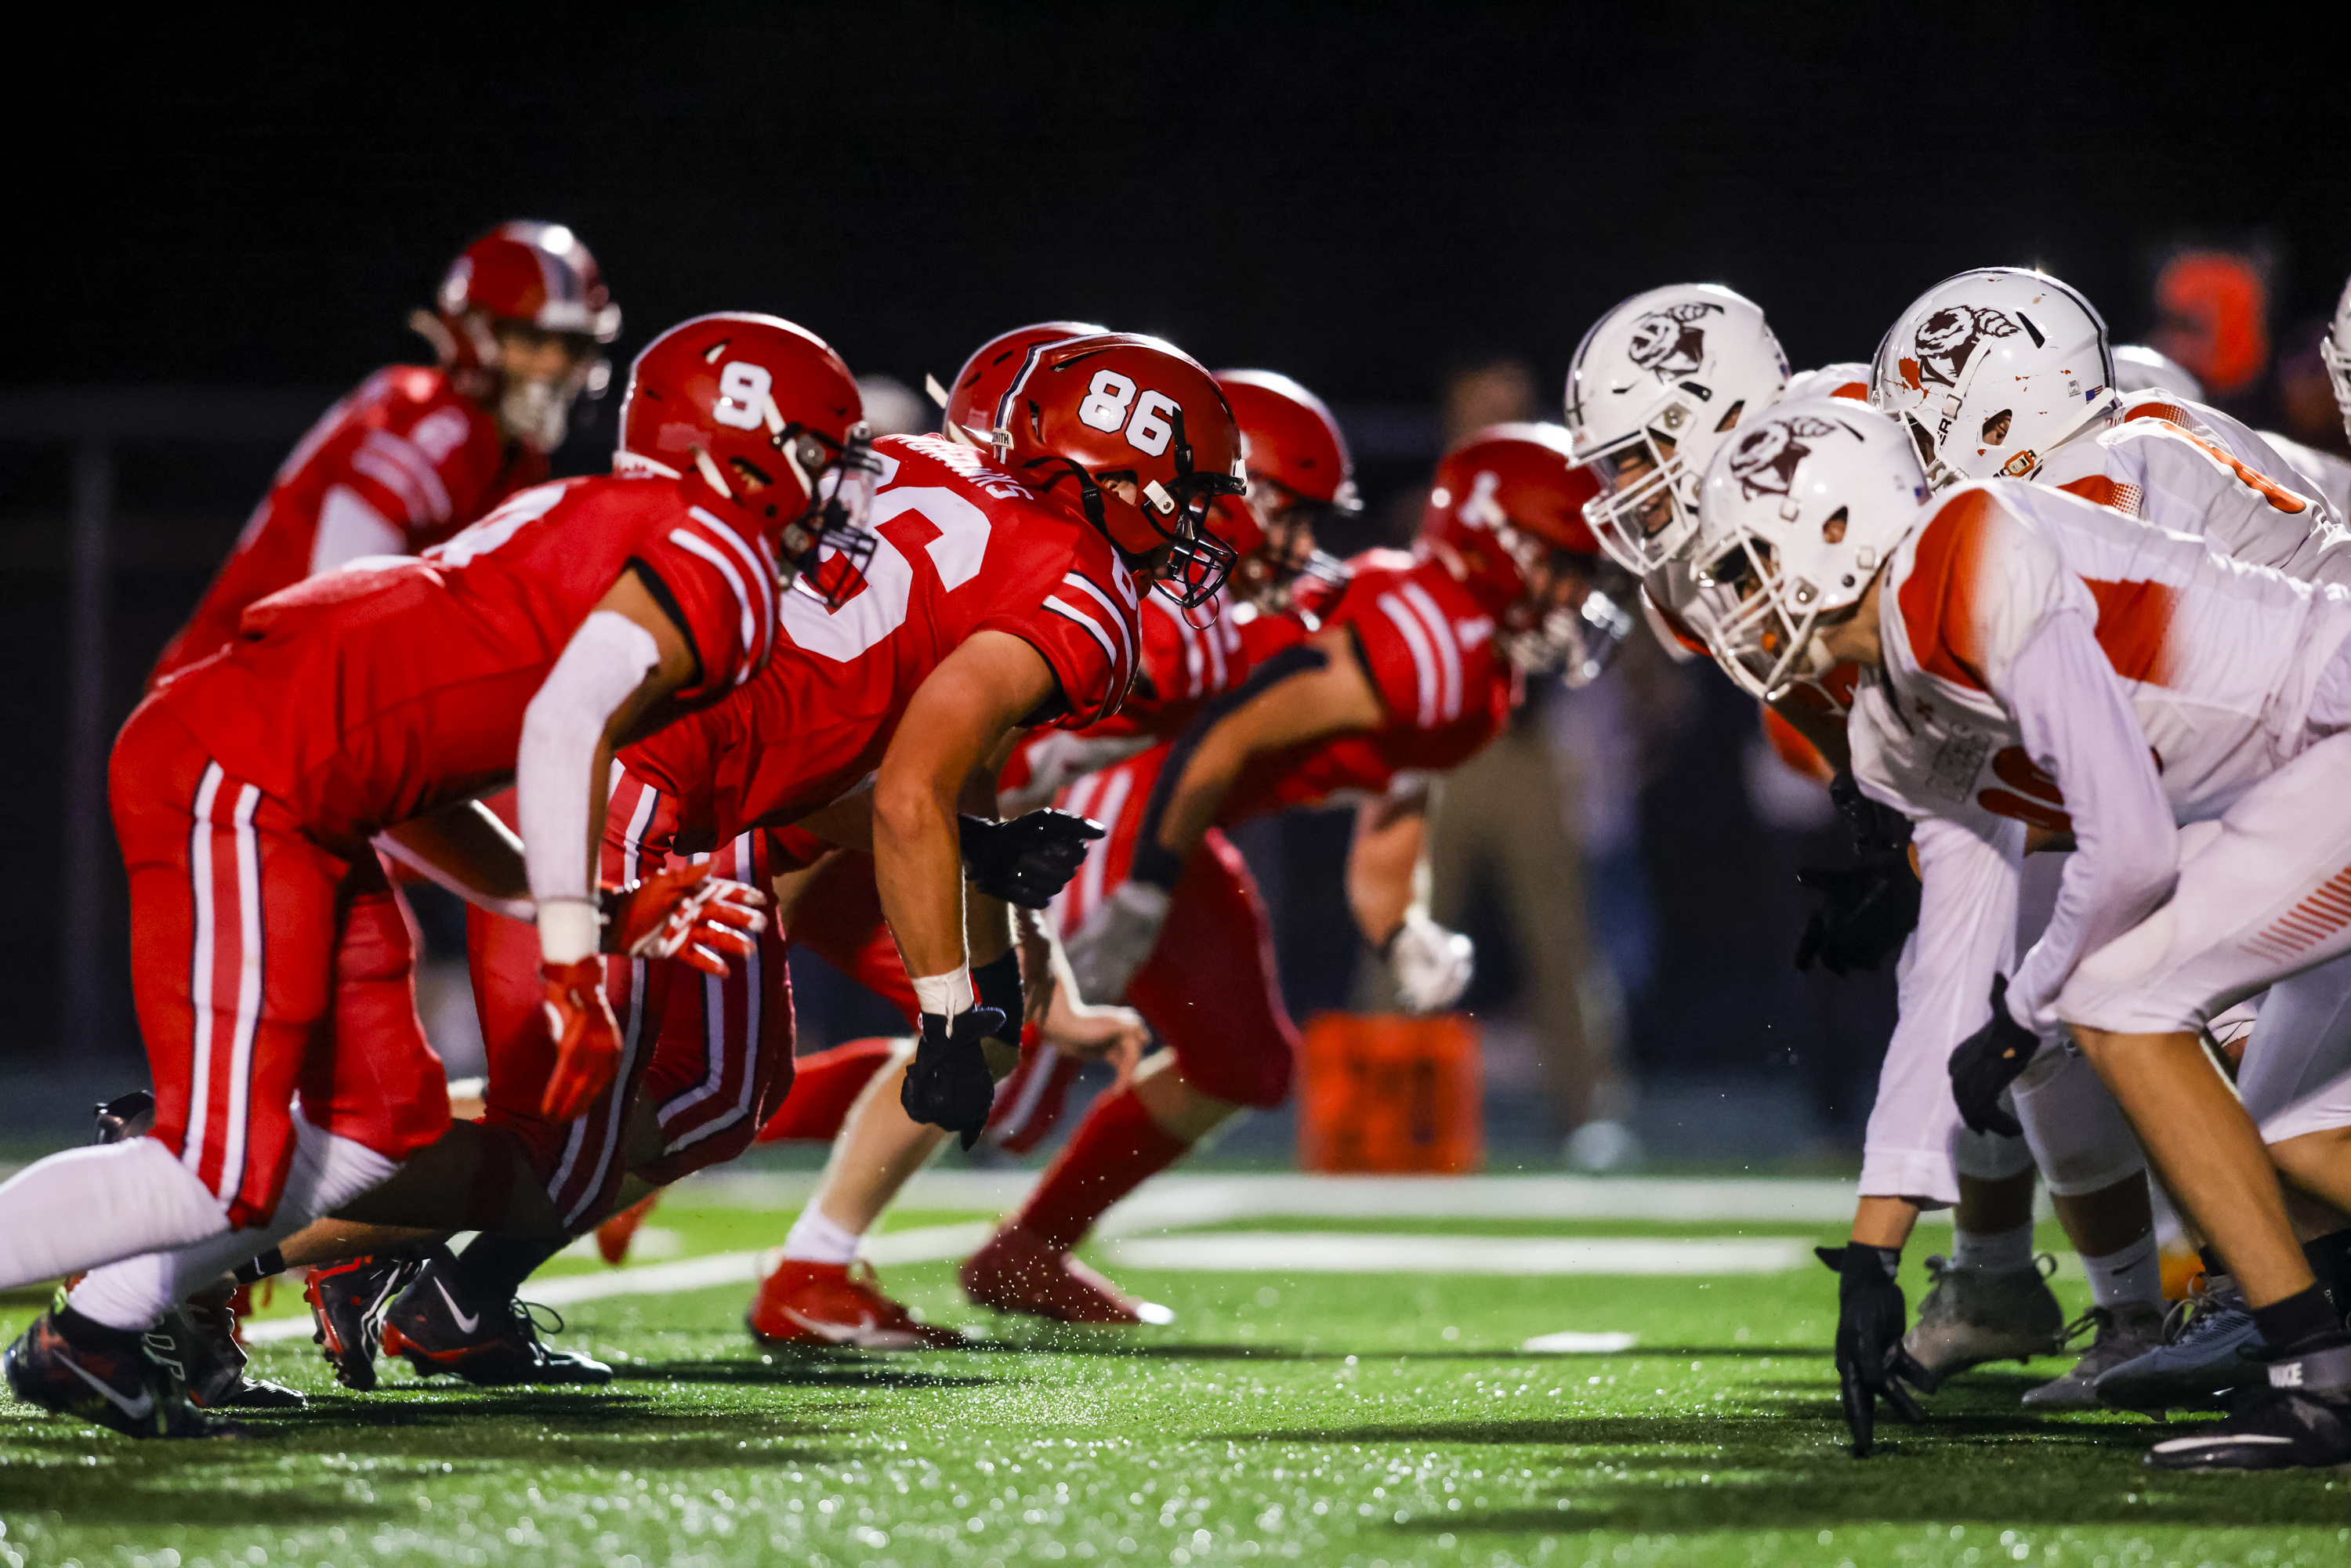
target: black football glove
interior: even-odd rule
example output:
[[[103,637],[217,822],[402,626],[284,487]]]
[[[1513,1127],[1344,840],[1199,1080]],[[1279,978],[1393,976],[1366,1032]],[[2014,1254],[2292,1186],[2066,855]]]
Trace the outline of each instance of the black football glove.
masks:
[[[1850,868],[1803,867],[1796,873],[1799,884],[1824,894],[1821,904],[1810,914],[1794,957],[1797,969],[1808,972],[1816,959],[1839,977],[1857,969],[1875,973],[1885,960],[1897,953],[1918,920],[1922,888],[1909,863],[1907,850],[1884,851]]]
[[[1867,1457],[1873,1450],[1876,1400],[1883,1396],[1901,1419],[1915,1425],[1925,1419],[1909,1385],[1927,1388],[1931,1381],[1901,1344],[1907,1320],[1907,1301],[1894,1277],[1900,1251],[1852,1243],[1844,1248],[1815,1248],[1821,1261],[1839,1274],[1840,1313],[1834,1350],[1841,1382],[1842,1403],[1855,1457]]]
[[[901,1105],[913,1121],[959,1134],[963,1149],[972,1148],[984,1128],[993,1104],[995,1083],[986,1063],[981,1042],[987,1038],[1003,1039],[1008,1028],[1004,1014],[995,1008],[976,1007],[956,1016],[952,1022],[938,1014],[922,1014],[922,1034],[902,1085]]]
[[[1900,811],[1865,795],[1849,770],[1839,770],[1829,784],[1831,800],[1846,823],[1855,854],[1865,860],[1895,849],[1906,851],[1913,837],[1913,823]]]
[[[1979,1133],[1990,1132],[2014,1138],[2022,1133],[2015,1116],[2000,1105],[2000,1096],[2025,1069],[2042,1044],[2039,1035],[2015,1022],[2004,1002],[2008,977],[1995,975],[1992,985],[1990,1020],[1954,1049],[1948,1063],[1954,1098],[1968,1127]]]
[[[1043,809],[1001,823],[967,813],[959,818],[960,852],[967,878],[986,895],[1029,909],[1042,909],[1062,888],[1084,861],[1090,841],[1102,838],[1106,830],[1089,819],[1059,810]]]

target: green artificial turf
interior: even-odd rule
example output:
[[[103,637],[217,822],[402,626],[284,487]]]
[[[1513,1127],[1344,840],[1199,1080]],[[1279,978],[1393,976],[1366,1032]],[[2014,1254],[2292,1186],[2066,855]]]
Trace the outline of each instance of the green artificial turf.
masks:
[[[2138,1462],[2154,1429],[2133,1416],[2026,1417],[2015,1396],[2062,1362],[1983,1371],[1933,1399],[1931,1426],[1887,1429],[1877,1458],[1847,1456],[1828,1354],[1834,1285],[1824,1270],[1727,1280],[1124,1273],[1124,1283],[1177,1309],[1176,1326],[1128,1334],[1059,1335],[970,1309],[944,1261],[890,1270],[888,1283],[933,1319],[988,1329],[998,1347],[930,1355],[765,1355],[740,1331],[743,1287],[581,1302],[559,1342],[611,1359],[620,1375],[603,1390],[470,1391],[391,1375],[387,1391],[360,1398],[337,1392],[304,1341],[260,1347],[259,1369],[313,1393],[308,1414],[257,1419],[250,1443],[135,1444],[16,1406],[0,1406],[0,1563],[287,1565],[360,1563],[969,1564],[1089,1562],[1155,1563],[1941,1564],[2341,1563],[2351,1561],[2351,1481],[2323,1474],[2155,1479]],[[685,1255],[771,1246],[789,1216],[674,1206],[653,1216]],[[1526,1355],[1520,1341],[1561,1329],[1635,1332],[1640,1345],[1614,1357]],[[1397,1219],[1394,1231],[1524,1235],[1525,1226]],[[1643,1235],[1656,1227],[1578,1223],[1559,1233]],[[0,1311],[11,1336],[31,1310],[20,1301]],[[969,1215],[901,1215],[901,1229]],[[1910,1272],[1941,1232],[1913,1245]]]

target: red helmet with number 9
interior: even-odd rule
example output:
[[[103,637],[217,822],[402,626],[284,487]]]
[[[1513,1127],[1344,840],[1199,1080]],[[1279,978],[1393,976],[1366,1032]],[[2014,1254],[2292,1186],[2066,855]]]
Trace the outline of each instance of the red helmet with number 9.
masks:
[[[1564,668],[1572,685],[1598,675],[1631,628],[1629,575],[1605,559],[1583,514],[1584,504],[1599,492],[1596,476],[1578,465],[1568,430],[1542,423],[1495,424],[1474,433],[1445,455],[1437,468],[1422,522],[1421,542],[1495,616],[1501,629],[1498,635],[1516,663],[1531,669]],[[1562,568],[1581,579],[1586,591],[1571,606],[1546,601],[1538,585],[1559,577]]]
[[[1004,392],[1023,368],[1029,348],[1073,338],[1105,334],[1109,329],[1097,324],[1055,320],[1032,324],[1000,334],[981,346],[964,364],[943,402],[944,434],[948,439],[980,447],[988,445],[996,413]]]
[[[1206,602],[1221,589],[1234,564],[1234,550],[1206,528],[1207,511],[1217,497],[1243,493],[1242,443],[1231,409],[1212,376],[1194,360],[1161,340],[1137,335],[1103,333],[1033,345],[998,404],[989,438],[1001,462],[1029,474],[1041,492],[1073,482],[1080,508],[1137,570],[1165,549],[1165,564],[1151,561],[1162,593],[1187,610]]]
[[[805,329],[769,315],[728,312],[694,318],[657,336],[635,359],[622,406],[614,472],[697,477],[715,510],[776,541],[786,577],[812,565],[819,543],[862,558],[872,546],[863,524],[880,467],[871,450],[860,392],[847,366],[834,350]]]

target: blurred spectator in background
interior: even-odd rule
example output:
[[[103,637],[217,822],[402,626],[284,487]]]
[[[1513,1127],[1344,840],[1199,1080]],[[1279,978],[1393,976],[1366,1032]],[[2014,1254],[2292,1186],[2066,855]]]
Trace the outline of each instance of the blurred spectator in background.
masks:
[[[872,436],[878,438],[883,435],[929,434],[938,429],[937,411],[904,382],[885,375],[862,375],[856,378]]]

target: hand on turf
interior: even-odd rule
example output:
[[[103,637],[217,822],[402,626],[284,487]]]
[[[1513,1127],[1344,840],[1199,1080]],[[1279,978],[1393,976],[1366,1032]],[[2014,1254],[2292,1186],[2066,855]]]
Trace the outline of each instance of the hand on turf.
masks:
[[[2015,1022],[2006,1004],[2007,977],[1994,976],[1989,1020],[1957,1047],[1948,1061],[1954,1098],[1967,1125],[1977,1133],[1991,1132],[2011,1137],[2021,1134],[2021,1126],[2014,1116],[2000,1105],[2000,1096],[2024,1070],[2042,1044],[2038,1034]]]
[[[1834,1345],[1844,1408],[1855,1457],[1867,1457],[1873,1449],[1876,1399],[1884,1397],[1901,1419],[1915,1425],[1925,1418],[1909,1385],[1926,1386],[1928,1379],[1901,1343],[1907,1322],[1907,1301],[1893,1275],[1899,1251],[1855,1243],[1842,1249],[1818,1248],[1820,1259],[1839,1272],[1839,1322]]]
[[[628,886],[601,890],[605,950],[643,958],[676,958],[707,973],[723,977],[728,972],[728,957],[748,957],[756,949],[755,936],[766,927],[768,895],[744,883],[709,876],[704,867],[688,863],[671,867]]]
[[[983,1055],[983,1040],[1004,1034],[1008,1027],[1002,1013],[994,1008],[973,1008],[949,1019],[935,1013],[922,1014],[922,1033],[902,1084],[901,1105],[912,1120],[959,1134],[963,1149],[969,1150],[984,1128],[993,1103],[995,1083]]]
[[[967,814],[959,819],[960,846],[967,876],[984,894],[1029,910],[1042,908],[1061,891],[1085,859],[1090,842],[1104,836],[1105,829],[1087,818],[1057,810],[1045,808],[1000,823]]]
[[[1134,976],[1149,958],[1165,922],[1171,900],[1167,891],[1152,883],[1129,881],[1120,883],[1065,945],[1071,969],[1081,997],[1091,1003],[1106,1004],[1123,1001]]]
[[[542,1094],[542,1112],[551,1119],[568,1122],[583,1113],[615,1081],[622,1051],[619,1027],[603,988],[603,959],[591,956],[569,965],[542,964],[545,1016],[558,1046],[557,1060]]]
[[[1440,1011],[1453,1005],[1466,990],[1475,974],[1475,948],[1470,937],[1446,928],[1416,910],[1409,913],[1385,943],[1384,953],[1401,1004],[1408,1014],[1424,1015]]]

